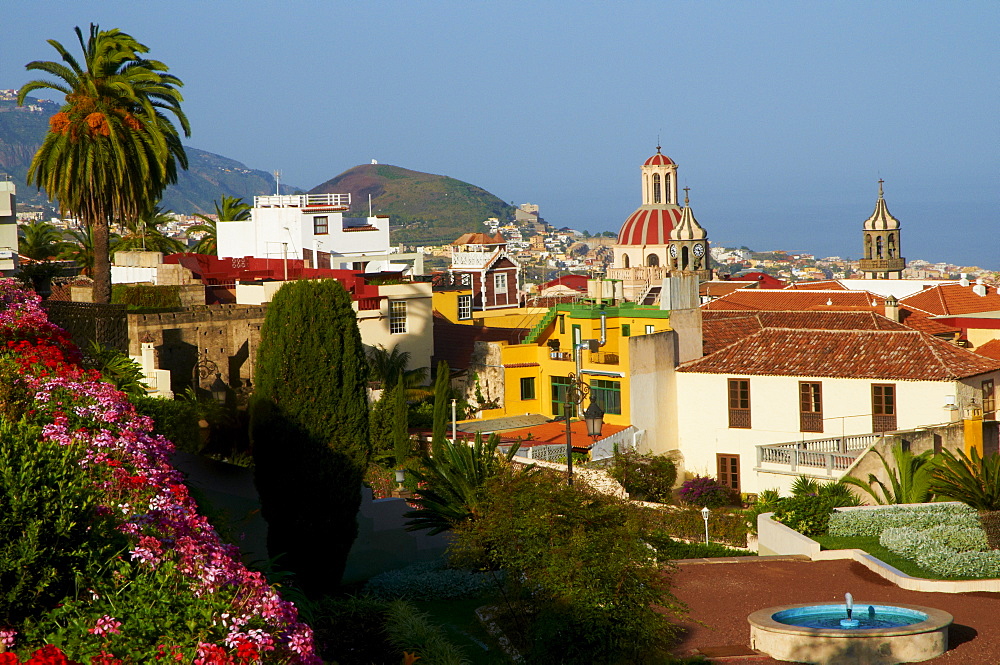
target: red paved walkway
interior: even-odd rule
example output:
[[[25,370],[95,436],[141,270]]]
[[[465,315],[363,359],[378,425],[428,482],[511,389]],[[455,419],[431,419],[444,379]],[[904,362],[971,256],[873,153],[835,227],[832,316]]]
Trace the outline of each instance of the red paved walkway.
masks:
[[[691,619],[706,624],[686,623],[687,634],[674,652],[687,654],[698,648],[749,645],[749,627],[747,616],[758,609],[785,604],[813,602],[843,602],[845,593],[850,591],[858,604],[899,602],[928,606],[944,610],[954,615],[954,623],[950,630],[950,648],[946,654],[927,663],[955,665],[1000,665],[1000,593],[979,592],[964,594],[927,593],[903,590],[852,561],[751,561],[744,563],[700,563],[680,565],[673,581],[674,594],[689,606]],[[757,664],[779,662],[769,659],[753,659],[744,662]]]

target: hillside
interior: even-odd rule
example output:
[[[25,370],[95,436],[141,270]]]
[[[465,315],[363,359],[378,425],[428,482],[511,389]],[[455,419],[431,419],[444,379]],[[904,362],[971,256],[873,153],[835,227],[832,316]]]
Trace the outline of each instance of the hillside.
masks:
[[[213,201],[223,196],[239,196],[249,201],[255,195],[274,193],[274,177],[266,171],[251,169],[237,161],[185,145],[190,168],[178,174],[178,183],[165,189],[161,205],[166,209],[185,214],[214,212]],[[48,118],[60,109],[58,104],[43,100],[31,99],[31,107],[18,108],[13,100],[0,98],[0,173],[8,173],[17,182],[19,202],[31,205],[42,205],[46,203],[46,197],[27,185],[25,178],[31,159],[43,140],[48,127]],[[291,193],[298,188],[282,185],[282,193]]]
[[[391,216],[393,242],[411,244],[450,242],[463,233],[483,230],[482,222],[491,217],[507,220],[513,217],[513,207],[480,187],[449,177],[410,170],[395,166],[378,164],[368,164],[355,167],[312,189],[309,193],[350,193],[352,197],[352,214],[368,215],[368,196],[372,196],[372,212]]]

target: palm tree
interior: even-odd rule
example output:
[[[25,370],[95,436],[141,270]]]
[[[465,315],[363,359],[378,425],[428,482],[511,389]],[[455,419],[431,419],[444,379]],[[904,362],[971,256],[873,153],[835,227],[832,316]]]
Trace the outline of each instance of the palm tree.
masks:
[[[398,346],[393,347],[391,351],[386,349],[382,344],[374,347],[369,347],[367,352],[372,379],[381,383],[383,388],[390,388],[402,382],[404,388],[411,389],[424,384],[426,380],[428,368],[407,369],[411,356],[409,352],[401,351]]]
[[[245,221],[251,217],[251,206],[239,197],[223,196],[221,201],[214,203],[216,214],[216,219],[201,214],[195,215],[201,219],[202,223],[189,227],[188,231],[205,234],[194,247],[194,253],[213,255],[217,255],[217,222],[234,221]]]
[[[65,243],[58,258],[73,261],[80,267],[82,273],[88,276],[93,275],[94,257],[93,230],[90,226],[77,229],[71,229],[68,233],[72,240]],[[110,234],[109,243],[114,246],[118,238],[116,234]]]
[[[173,220],[164,209],[159,206],[155,206],[150,210],[144,213],[137,218],[126,222],[125,227],[127,232],[122,237],[114,246],[114,251],[133,251],[138,250],[160,252],[164,254],[171,254],[184,252],[185,248],[183,243],[177,239],[165,235],[158,227]]]
[[[867,482],[857,478],[848,476],[842,479],[843,483],[855,486],[866,492],[878,505],[914,503],[923,503],[932,500],[931,481],[936,466],[935,453],[931,450],[925,451],[919,455],[914,455],[910,450],[904,450],[901,444],[897,443],[892,448],[892,455],[896,468],[891,468],[885,457],[880,452],[875,451],[883,466],[889,485],[878,479],[875,474],[869,473]]]
[[[1000,549],[1000,454],[994,453],[985,457],[980,457],[978,450],[973,448],[970,456],[959,450],[957,456],[948,450],[941,450],[940,464],[934,469],[929,488],[939,497],[962,502],[978,511],[980,521],[987,537],[988,546],[992,549]]]
[[[64,215],[73,215],[94,232],[94,302],[109,303],[111,289],[109,244],[110,222],[136,218],[156,200],[167,185],[177,181],[177,165],[187,169],[187,159],[177,128],[167,114],[172,114],[187,137],[191,134],[189,124],[181,109],[180,79],[170,74],[164,63],[144,57],[149,48],[119,29],[103,30],[91,23],[87,40],[78,26],[75,30],[83,55],[82,65],[57,40],[48,40],[64,62],[32,61],[25,68],[45,72],[58,80],[33,80],[20,88],[17,104],[23,104],[29,92],[47,88],[65,94],[65,104],[49,121],[50,129],[28,168],[27,181],[57,200]]]
[[[39,261],[46,261],[58,257],[65,245],[62,234],[57,228],[50,224],[42,221],[36,221],[19,228],[18,252],[24,256]]]

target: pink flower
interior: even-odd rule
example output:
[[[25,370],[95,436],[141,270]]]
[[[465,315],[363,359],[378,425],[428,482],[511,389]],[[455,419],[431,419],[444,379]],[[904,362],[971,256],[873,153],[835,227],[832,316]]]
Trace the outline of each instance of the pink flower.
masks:
[[[97,620],[95,627],[91,628],[88,632],[101,636],[109,634],[119,634],[122,632],[118,629],[123,625],[113,617],[106,615]]]

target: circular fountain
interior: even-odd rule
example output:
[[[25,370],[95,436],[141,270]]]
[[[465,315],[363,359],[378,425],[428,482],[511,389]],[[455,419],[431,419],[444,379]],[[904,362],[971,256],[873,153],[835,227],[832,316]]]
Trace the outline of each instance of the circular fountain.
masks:
[[[954,619],[949,613],[936,609],[912,605],[886,605],[874,603],[856,603],[848,593],[846,604],[803,604],[774,607],[755,612],[748,617],[751,628],[751,647],[778,659],[796,662],[878,665],[921,662],[943,654],[948,647],[948,627]]]

